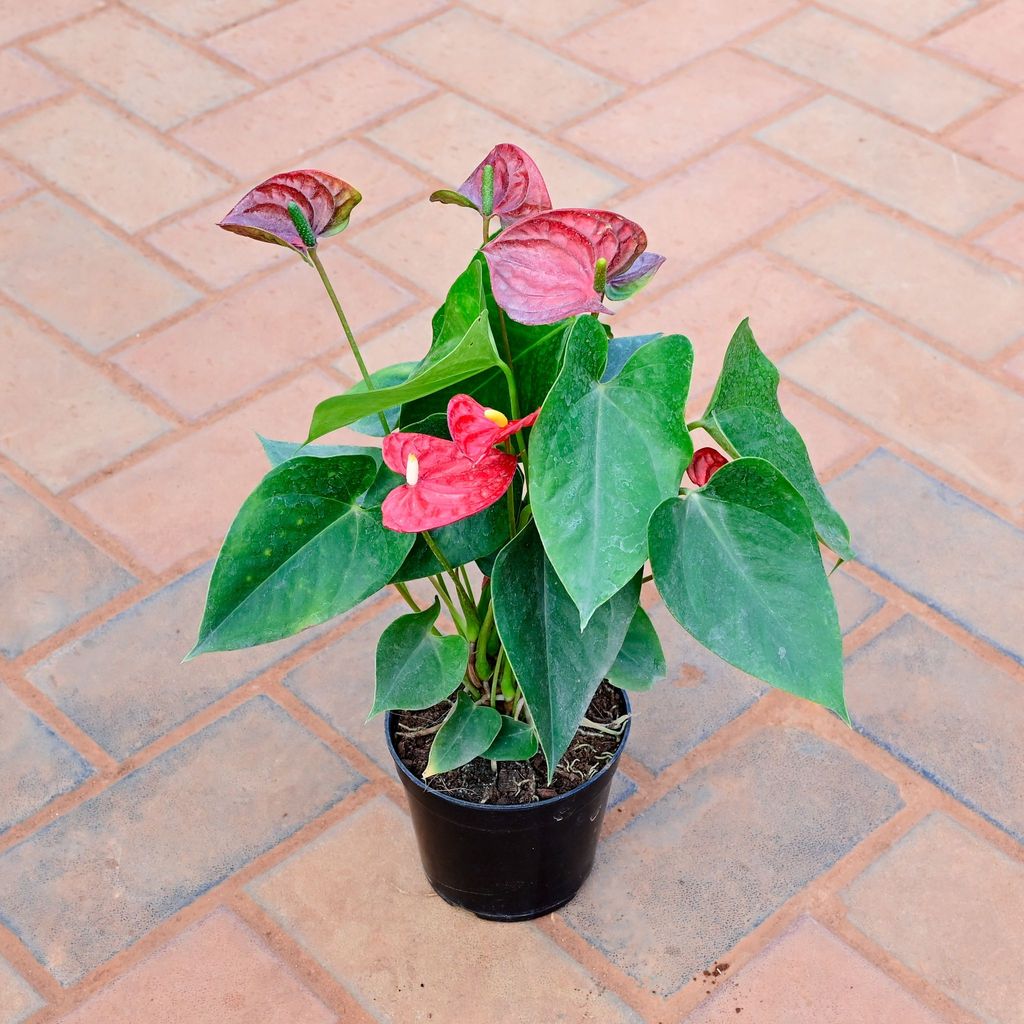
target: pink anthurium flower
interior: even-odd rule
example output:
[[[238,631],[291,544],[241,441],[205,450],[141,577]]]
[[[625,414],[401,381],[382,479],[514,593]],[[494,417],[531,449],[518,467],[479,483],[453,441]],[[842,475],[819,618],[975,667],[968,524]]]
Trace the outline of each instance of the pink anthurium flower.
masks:
[[[476,464],[496,446],[524,428],[532,426],[539,414],[540,409],[523,418],[511,421],[500,411],[485,407],[468,395],[461,394],[453,397],[448,404],[447,419],[450,434],[454,442],[468,459]]]
[[[446,189],[435,191],[430,197],[431,201],[472,207],[482,214],[487,222],[493,216],[498,216],[502,225],[506,227],[513,222],[538,212],[551,209],[551,203],[547,188],[535,163],[521,148],[509,143],[496,145],[474,170],[457,191]],[[491,169],[489,209],[485,211],[486,200],[485,170],[489,165]]]
[[[289,213],[289,204],[295,203],[303,213],[316,238],[341,232],[347,226],[352,210],[361,200],[361,193],[339,178],[318,170],[297,170],[274,175],[247,193],[218,224],[226,230],[260,240],[290,247],[305,255],[307,247]]]
[[[489,266],[493,293],[498,304],[517,322],[529,325],[545,324],[583,313],[611,312],[601,302],[607,289],[610,298],[634,293],[652,277],[664,258],[644,253],[648,242],[644,230],[634,222],[612,212],[586,209],[566,209],[541,212],[511,225],[482,249]],[[638,275],[630,273],[639,262]]]
[[[728,463],[728,459],[719,451],[710,447],[705,447],[696,451],[687,470],[687,474],[693,483],[698,486],[703,487],[718,470]]]
[[[517,461],[514,456],[491,449],[476,462],[467,457],[454,442],[422,434],[396,432],[389,435],[383,440],[383,458],[388,467],[405,477],[405,484],[397,487],[389,493],[382,504],[383,525],[392,531],[413,533],[438,528],[462,520],[492,505],[506,493],[515,474]]]
[[[484,168],[489,164],[494,168],[492,215],[499,217],[501,224],[506,227],[515,221],[551,209],[551,200],[545,183],[537,166],[530,156],[517,146],[504,142],[494,147],[459,188],[458,193],[471,201],[478,210],[482,210],[482,185]]]

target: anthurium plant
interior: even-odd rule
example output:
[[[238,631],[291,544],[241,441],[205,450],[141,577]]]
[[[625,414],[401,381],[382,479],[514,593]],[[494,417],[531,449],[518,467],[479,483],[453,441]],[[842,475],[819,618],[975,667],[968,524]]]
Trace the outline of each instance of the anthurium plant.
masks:
[[[619,338],[601,316],[644,286],[663,263],[638,224],[611,211],[554,207],[536,164],[514,144],[494,147],[458,189],[434,192],[431,200],[471,209],[481,220],[481,244],[435,314],[421,361],[369,370],[317,252],[323,238],[343,230],[361,196],[349,183],[321,171],[299,170],[273,176],[247,194],[220,224],[238,234],[289,247],[320,276],[362,375],[359,385],[316,406],[304,441],[262,440],[270,466],[231,526],[214,569],[194,655],[272,642],[343,614],[385,587],[393,587],[411,608],[380,635],[370,714],[447,705],[444,721],[433,733],[426,779],[482,757],[493,762],[531,759],[541,750],[550,779],[603,680],[625,689],[648,690],[666,671],[660,640],[639,598],[651,581],[679,626],[723,659],[781,689],[822,704],[845,720],[840,633],[822,546],[842,561],[851,557],[849,532],[815,477],[803,440],[778,405],[778,375],[744,320],[732,336],[715,391],[702,415],[688,423],[685,412],[695,351],[679,332]],[[363,446],[315,444],[344,426],[368,436]],[[427,580],[437,596],[425,607],[412,596],[408,583]],[[716,443],[694,450],[694,436],[701,430]]]

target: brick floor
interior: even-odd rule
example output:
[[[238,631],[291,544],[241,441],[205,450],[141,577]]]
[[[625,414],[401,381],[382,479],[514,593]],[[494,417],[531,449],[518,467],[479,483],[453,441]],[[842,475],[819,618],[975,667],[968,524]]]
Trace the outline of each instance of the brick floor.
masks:
[[[0,7],[0,1024],[342,1024],[505,1021],[613,1024],[891,1024],[1023,1024],[1024,818],[1024,651],[1020,565],[1024,562],[1024,116],[1022,0],[344,0],[48,0]],[[669,678],[640,696],[593,877],[576,903],[544,922],[497,929],[450,910],[426,889],[379,722],[367,722],[376,634],[402,607],[389,596],[288,642],[185,664],[217,542],[266,463],[252,432],[298,440],[314,403],[357,376],[312,273],[284,250],[247,242],[213,227],[245,189],[277,169],[323,166],[364,192],[349,231],[323,249],[373,366],[421,356],[433,306],[478,242],[472,216],[424,201],[433,188],[457,186],[489,146],[520,142],[541,164],[556,204],[612,207],[638,219],[668,261],[649,290],[615,311],[616,332],[681,331],[695,342],[693,412],[701,412],[732,329],[744,315],[783,372],[782,401],[852,530],[859,561],[832,576],[847,652],[852,730],[714,659],[673,626],[654,592],[644,601],[664,632]]]

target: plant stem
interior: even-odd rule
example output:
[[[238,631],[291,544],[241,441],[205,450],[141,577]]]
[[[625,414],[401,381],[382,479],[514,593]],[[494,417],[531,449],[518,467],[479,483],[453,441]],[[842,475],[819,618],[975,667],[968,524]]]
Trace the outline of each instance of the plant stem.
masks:
[[[483,680],[491,678],[492,670],[487,655],[487,647],[494,625],[494,614],[493,603],[489,603],[477,639],[475,657],[475,667],[477,676]]]
[[[496,658],[494,672],[492,676],[491,689],[491,707],[495,707],[502,673],[504,669],[504,665],[503,661],[506,657],[504,648],[502,646],[499,650]]]
[[[513,367],[513,362],[504,311],[499,306],[498,310],[503,353],[507,369],[505,376],[509,387],[511,411],[513,420],[520,418],[519,402]]]
[[[489,225],[490,217],[484,216],[482,220],[483,226],[482,239],[483,237],[482,245],[486,245],[489,240]]]
[[[687,423],[687,429],[691,430],[699,428],[705,430],[723,449],[727,455],[734,459],[742,458],[740,454],[717,425],[700,419]]]
[[[475,607],[475,602],[459,579],[455,571],[428,531],[422,531],[422,535],[432,553],[452,580],[465,610],[467,603]]]
[[[311,262],[317,271],[331,301],[344,332],[365,384],[368,391],[373,391],[374,387],[370,375],[355,338],[336,293],[317,252],[316,248],[312,248],[307,251]],[[385,434],[389,434],[391,430],[383,411],[379,411],[377,415]]]
[[[412,596],[408,588],[404,583],[397,582],[392,585],[414,612],[421,612],[422,610]]]
[[[466,636],[466,625],[456,610],[450,596],[441,579],[437,576],[429,576],[429,580],[447,608],[455,625],[457,632],[461,635]]]

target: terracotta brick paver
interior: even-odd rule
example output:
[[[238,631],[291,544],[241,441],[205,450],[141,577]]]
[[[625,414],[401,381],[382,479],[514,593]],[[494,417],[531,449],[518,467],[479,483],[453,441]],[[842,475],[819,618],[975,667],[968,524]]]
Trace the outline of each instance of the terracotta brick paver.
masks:
[[[1024,1024],[1024,586],[1024,1],[997,0],[48,0],[0,3],[0,1024],[476,1024],[483,1020],[612,1024]],[[664,635],[669,678],[633,700],[636,715],[591,882],[571,906],[540,923],[494,928],[446,907],[426,887],[378,718],[367,723],[377,633],[405,607],[387,594],[293,640],[187,662],[214,554],[234,511],[267,465],[255,434],[300,440],[314,404],[358,378],[314,274],[286,251],[242,240],[213,226],[249,185],[289,166],[324,167],[364,192],[349,231],[323,250],[372,366],[421,357],[433,310],[479,240],[469,213],[425,202],[433,188],[458,186],[490,146],[503,140],[524,145],[544,170],[555,204],[612,207],[639,220],[668,261],[650,289],[616,310],[616,332],[682,331],[696,346],[690,412],[702,412],[731,332],[744,315],[783,374],[781,399],[851,530],[859,560],[831,577],[844,636],[852,729],[720,662],[676,628],[654,591],[643,599]]]

